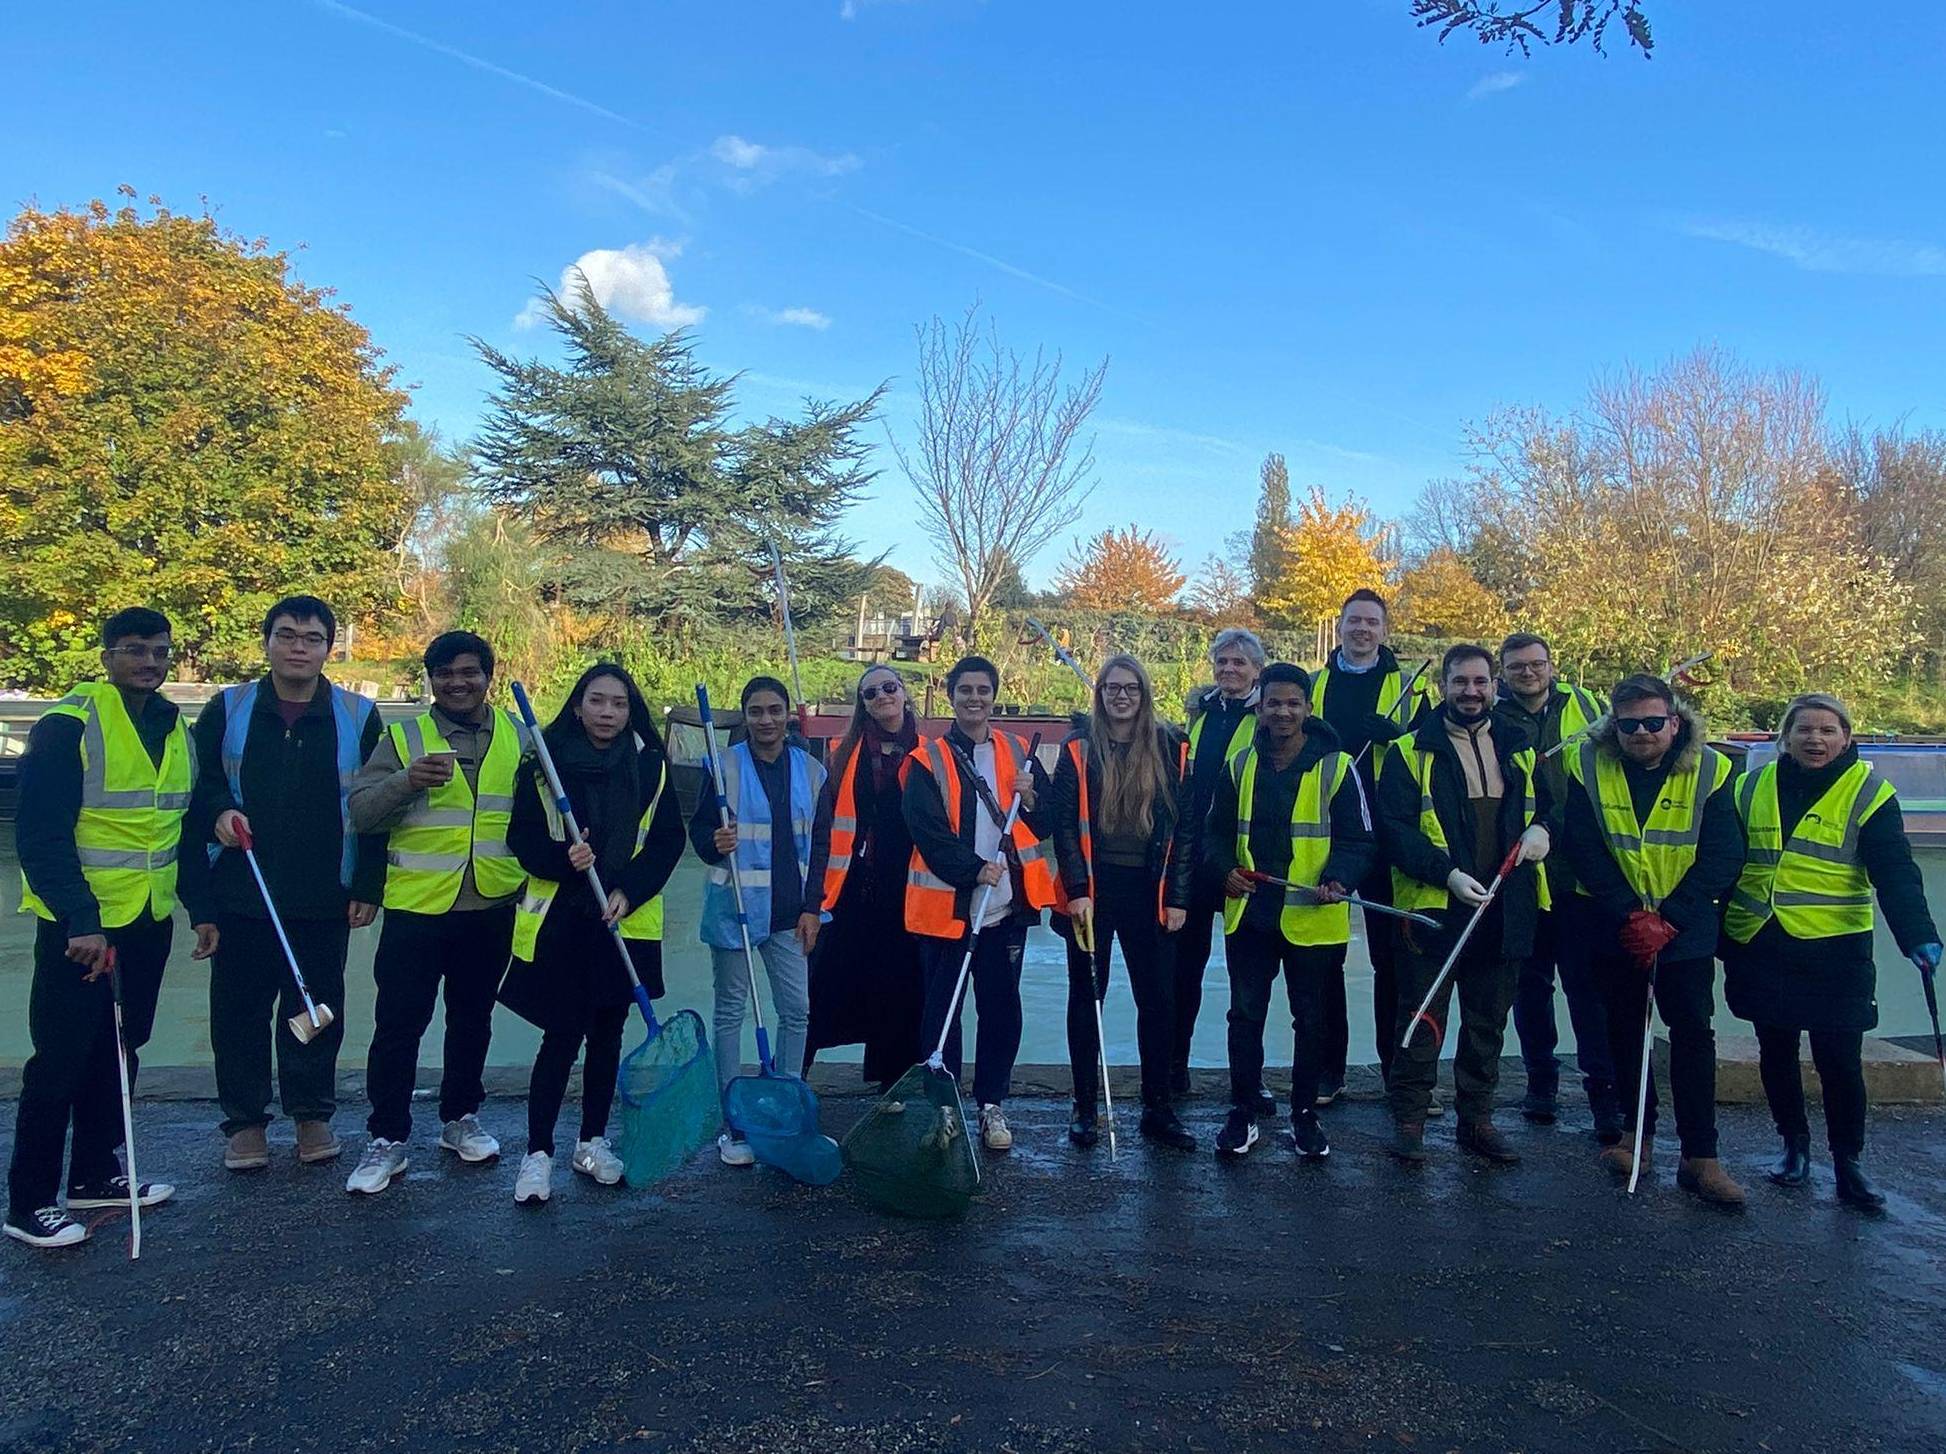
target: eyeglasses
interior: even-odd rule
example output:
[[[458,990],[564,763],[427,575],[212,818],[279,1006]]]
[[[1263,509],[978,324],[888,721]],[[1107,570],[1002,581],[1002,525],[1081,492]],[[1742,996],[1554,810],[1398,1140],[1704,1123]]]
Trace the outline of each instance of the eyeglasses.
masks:
[[[280,628],[272,633],[272,639],[286,648],[298,645],[313,649],[321,649],[327,645],[327,636],[320,632],[299,632],[286,628]]]
[[[859,701],[869,703],[880,695],[892,696],[902,691],[902,684],[896,681],[860,688],[858,693]]]
[[[1661,733],[1670,719],[1667,715],[1659,715],[1635,718],[1621,717],[1615,718],[1615,725],[1622,734],[1648,733],[1653,734]]]
[[[152,647],[136,645],[120,645],[106,649],[111,654],[119,654],[133,661],[145,660],[163,663],[168,662],[173,655],[173,645],[165,645]]]
[[[1104,698],[1115,697],[1140,697],[1142,688],[1139,683],[1111,683],[1103,683],[1098,689]]]
[[[1502,664],[1507,672],[1524,674],[1545,671],[1551,666],[1551,662],[1545,658],[1539,661],[1527,662],[1506,662]]]

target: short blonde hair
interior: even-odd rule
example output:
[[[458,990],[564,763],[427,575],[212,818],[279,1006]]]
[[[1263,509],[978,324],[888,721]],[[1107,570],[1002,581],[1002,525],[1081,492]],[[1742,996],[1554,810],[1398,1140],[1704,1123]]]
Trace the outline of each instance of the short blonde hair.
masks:
[[[1796,716],[1803,710],[1827,710],[1837,717],[1848,736],[1854,735],[1852,716],[1840,700],[1827,693],[1813,692],[1801,694],[1793,698],[1787,706],[1779,726],[1777,737],[1780,747],[1786,739]]]

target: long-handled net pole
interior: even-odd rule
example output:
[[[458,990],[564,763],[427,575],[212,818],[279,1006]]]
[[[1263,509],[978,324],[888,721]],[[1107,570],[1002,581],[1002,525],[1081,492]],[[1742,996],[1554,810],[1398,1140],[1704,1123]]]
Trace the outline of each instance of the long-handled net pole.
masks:
[[[774,1070],[767,1030],[764,1023],[754,965],[755,957],[735,853],[733,849],[724,860],[728,869],[745,961],[760,1067],[765,1073]],[[699,713],[706,736],[708,762],[719,815],[719,827],[732,827],[726,790],[724,769],[706,685],[698,683],[696,690]]]

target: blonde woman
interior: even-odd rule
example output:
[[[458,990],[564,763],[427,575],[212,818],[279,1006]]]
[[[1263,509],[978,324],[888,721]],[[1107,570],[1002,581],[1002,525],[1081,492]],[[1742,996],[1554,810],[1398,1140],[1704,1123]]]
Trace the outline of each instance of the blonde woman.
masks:
[[[1145,1137],[1176,1149],[1194,1149],[1195,1141],[1172,1109],[1169,1076],[1175,1025],[1173,935],[1185,923],[1197,858],[1196,823],[1183,809],[1186,742],[1172,727],[1156,722],[1151,680],[1135,657],[1119,654],[1106,660],[1096,680],[1091,714],[1065,741],[1050,791],[1050,807],[1059,872],[1056,928],[1068,941],[1068,1036],[1076,1099],[1069,1139],[1085,1148],[1097,1140],[1100,1049],[1095,1008],[1107,991],[1112,943],[1119,937],[1136,1004]]]

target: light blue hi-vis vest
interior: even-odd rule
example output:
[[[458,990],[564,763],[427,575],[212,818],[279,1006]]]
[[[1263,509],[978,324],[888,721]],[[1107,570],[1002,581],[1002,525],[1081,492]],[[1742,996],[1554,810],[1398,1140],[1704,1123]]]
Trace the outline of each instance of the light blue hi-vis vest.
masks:
[[[738,838],[735,860],[753,945],[771,936],[772,826],[769,799],[748,744],[739,742],[726,755],[725,794],[736,821]],[[812,829],[818,799],[826,777],[825,769],[800,748],[785,746],[790,769],[791,834],[796,850],[800,893],[806,892],[803,881],[809,867]],[[728,859],[709,868],[699,924],[701,941],[716,948],[741,949],[743,942],[737,921],[735,896],[731,883]],[[806,899],[807,905],[815,911],[816,903]]]
[[[348,801],[352,778],[363,764],[360,749],[364,728],[376,708],[372,700],[331,683],[332,708],[335,727],[342,843],[340,877],[342,887],[350,888],[355,852],[355,838],[349,826]],[[233,799],[241,809],[244,805],[241,770],[249,727],[260,682],[255,681],[222,689],[225,712],[225,729],[221,747],[221,764]],[[213,842],[208,848],[212,864],[222,849]]]

